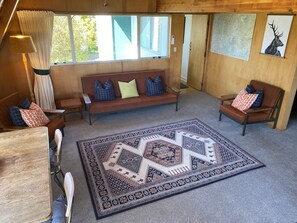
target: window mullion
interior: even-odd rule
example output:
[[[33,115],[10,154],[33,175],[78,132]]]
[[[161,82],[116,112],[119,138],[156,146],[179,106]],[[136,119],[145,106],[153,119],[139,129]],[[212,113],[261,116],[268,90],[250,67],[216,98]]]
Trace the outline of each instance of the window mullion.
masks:
[[[76,53],[74,40],[74,36],[72,22],[71,15],[66,16],[68,17],[69,35],[70,33],[70,41],[72,52],[72,58],[73,62],[76,62]]]
[[[140,36],[141,34],[140,31],[141,33],[140,26],[140,22],[141,16],[138,16],[137,14],[137,50],[138,48],[137,53],[137,58],[140,59],[141,54],[140,50],[141,52],[140,38],[141,40]]]

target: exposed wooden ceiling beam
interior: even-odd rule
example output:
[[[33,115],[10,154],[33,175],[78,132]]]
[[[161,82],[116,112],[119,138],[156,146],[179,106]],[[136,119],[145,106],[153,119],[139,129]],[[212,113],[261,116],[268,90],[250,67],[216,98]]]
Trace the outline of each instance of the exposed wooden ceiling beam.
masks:
[[[228,12],[268,12],[289,13],[297,11],[297,0],[185,0],[181,1],[175,0],[157,0],[157,12],[184,13],[197,13]]]
[[[4,0],[6,1],[2,1],[1,9],[0,14],[0,45],[8,28],[10,22],[14,14],[16,8],[18,4],[19,0]]]

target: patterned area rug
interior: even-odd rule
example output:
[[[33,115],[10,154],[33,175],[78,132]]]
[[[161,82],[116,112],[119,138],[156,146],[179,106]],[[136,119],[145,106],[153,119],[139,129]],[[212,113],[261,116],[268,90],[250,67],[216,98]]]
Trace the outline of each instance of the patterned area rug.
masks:
[[[145,129],[137,130],[115,135],[106,136],[77,142],[78,147],[85,174],[97,219],[169,196],[195,188],[250,170],[264,166],[263,164],[231,142],[197,119],[192,119]]]

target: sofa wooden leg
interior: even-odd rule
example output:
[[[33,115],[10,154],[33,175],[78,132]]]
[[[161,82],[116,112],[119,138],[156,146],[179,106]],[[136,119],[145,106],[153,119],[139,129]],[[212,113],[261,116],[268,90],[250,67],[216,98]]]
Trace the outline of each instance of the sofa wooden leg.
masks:
[[[247,122],[248,117],[246,116],[248,115],[245,115],[244,124],[243,122],[243,127],[242,136],[246,135],[245,134]]]
[[[91,116],[90,112],[88,115],[89,117],[89,124],[92,125]]]

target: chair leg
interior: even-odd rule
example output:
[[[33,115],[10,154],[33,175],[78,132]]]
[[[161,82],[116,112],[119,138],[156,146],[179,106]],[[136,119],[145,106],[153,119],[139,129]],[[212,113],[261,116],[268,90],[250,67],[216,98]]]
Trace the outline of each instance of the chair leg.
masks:
[[[64,194],[65,194],[64,188],[63,185],[59,179],[56,172],[54,174],[54,180],[59,188],[61,189]]]
[[[246,126],[246,122],[243,127],[242,136],[246,135],[245,134]]]
[[[61,168],[59,172],[61,173],[61,174],[64,180],[65,177],[65,174],[63,172]]]
[[[245,133],[247,122],[247,118],[248,118],[246,114],[243,125],[242,137],[243,136],[245,135]]]

